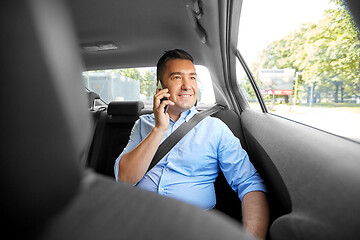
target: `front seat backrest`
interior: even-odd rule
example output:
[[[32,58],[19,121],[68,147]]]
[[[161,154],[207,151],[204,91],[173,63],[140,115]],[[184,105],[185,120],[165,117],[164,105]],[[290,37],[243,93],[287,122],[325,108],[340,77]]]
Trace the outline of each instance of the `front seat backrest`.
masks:
[[[8,103],[1,117],[1,159],[0,163],[1,207],[1,228],[10,231],[14,228],[24,230],[34,229],[48,218],[58,212],[72,197],[76,192],[79,186],[82,173],[79,164],[79,160],[87,143],[90,131],[90,119],[86,108],[87,102],[86,96],[77,94],[82,91],[81,81],[70,84],[66,82],[81,78],[78,51],[73,44],[74,40],[69,32],[69,26],[63,19],[68,19],[62,5],[55,1],[9,1],[5,0],[0,3],[1,32],[2,30],[1,44],[4,48],[1,54],[1,73],[2,83],[1,90],[2,100]]]
[[[54,0],[39,0],[15,1],[3,0],[0,4],[1,31],[4,35],[0,41],[4,47],[1,56],[2,99],[12,107],[4,108],[0,126],[1,146],[0,177],[1,191],[1,236],[5,239],[44,239],[48,240],[63,239],[109,240],[118,239],[194,239],[198,240],[237,239],[249,239],[238,225],[214,212],[205,212],[192,206],[142,190],[98,176],[90,171],[82,171],[79,165],[79,160],[82,156],[90,134],[90,117],[88,112],[86,96],[81,86],[81,79],[75,42],[70,36],[71,32],[66,24],[69,19],[63,11],[63,6]],[[68,82],[75,80],[79,82]]]

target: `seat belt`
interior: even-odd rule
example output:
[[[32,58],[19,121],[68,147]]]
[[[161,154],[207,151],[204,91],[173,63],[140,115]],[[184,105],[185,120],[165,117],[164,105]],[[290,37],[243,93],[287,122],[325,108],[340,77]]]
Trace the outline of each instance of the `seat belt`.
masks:
[[[216,113],[220,111],[221,110],[225,109],[225,107],[217,104],[209,109],[200,112],[194,115],[189,121],[184,123],[181,125],[171,134],[161,143],[154,156],[147,171],[147,172],[153,168],[175,145],[195,126],[202,120],[206,117]]]

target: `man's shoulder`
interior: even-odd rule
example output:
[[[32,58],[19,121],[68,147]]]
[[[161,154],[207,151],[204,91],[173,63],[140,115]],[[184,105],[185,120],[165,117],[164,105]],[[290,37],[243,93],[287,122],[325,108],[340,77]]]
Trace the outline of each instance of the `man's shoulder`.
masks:
[[[208,129],[212,129],[212,131],[216,131],[217,132],[223,136],[224,135],[233,135],[232,132],[232,131],[229,127],[224,121],[219,118],[211,116],[210,116],[206,118],[205,119],[207,123],[205,125]]]
[[[148,113],[150,114],[144,114],[139,116],[139,119],[142,120],[155,120],[155,117],[153,113]]]
[[[140,115],[138,120],[137,120],[135,124],[142,126],[148,125],[153,126],[155,123],[155,118],[153,113],[149,113],[151,114],[146,114]]]
[[[229,128],[228,127],[221,119],[215,117],[209,116],[208,116],[199,123],[197,127],[209,133],[210,132],[214,134],[218,134],[222,135],[223,133],[228,131]]]
[[[216,126],[220,127],[224,127],[227,128],[227,125],[220,119],[216,117],[210,116],[209,116],[204,119],[207,124]]]

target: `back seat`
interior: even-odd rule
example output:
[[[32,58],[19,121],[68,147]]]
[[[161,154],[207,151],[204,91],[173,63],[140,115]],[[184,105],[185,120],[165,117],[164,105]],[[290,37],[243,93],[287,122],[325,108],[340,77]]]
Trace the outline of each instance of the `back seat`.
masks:
[[[136,120],[138,119],[140,112],[144,107],[144,103],[140,101],[130,101],[126,102],[111,102],[108,106],[107,110],[103,111],[97,111],[94,123],[96,124],[95,128],[93,141],[90,148],[88,160],[88,166],[101,174],[114,178],[114,173],[113,169],[116,158],[119,156],[123,149],[127,144],[131,130]]]
[[[132,127],[140,115],[152,113],[152,110],[145,110],[143,102],[136,101],[132,102],[111,102],[108,106],[107,111],[103,111],[98,114],[97,126],[96,127],[93,142],[90,150],[88,166],[97,172],[108,176],[114,178],[113,168],[115,160],[120,154],[128,141]],[[230,187],[221,172],[215,183],[217,202],[216,208],[241,222],[241,203],[237,195]],[[234,111],[227,109],[225,109],[212,116],[220,119],[231,129],[235,136],[239,138],[245,151],[246,147],[244,136],[242,132],[239,116]]]

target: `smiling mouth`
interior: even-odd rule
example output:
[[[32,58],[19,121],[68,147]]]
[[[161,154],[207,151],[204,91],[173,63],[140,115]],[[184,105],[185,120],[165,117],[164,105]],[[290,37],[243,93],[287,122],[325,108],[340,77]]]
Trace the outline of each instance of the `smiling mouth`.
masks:
[[[193,96],[190,94],[181,94],[178,96],[186,98]]]

